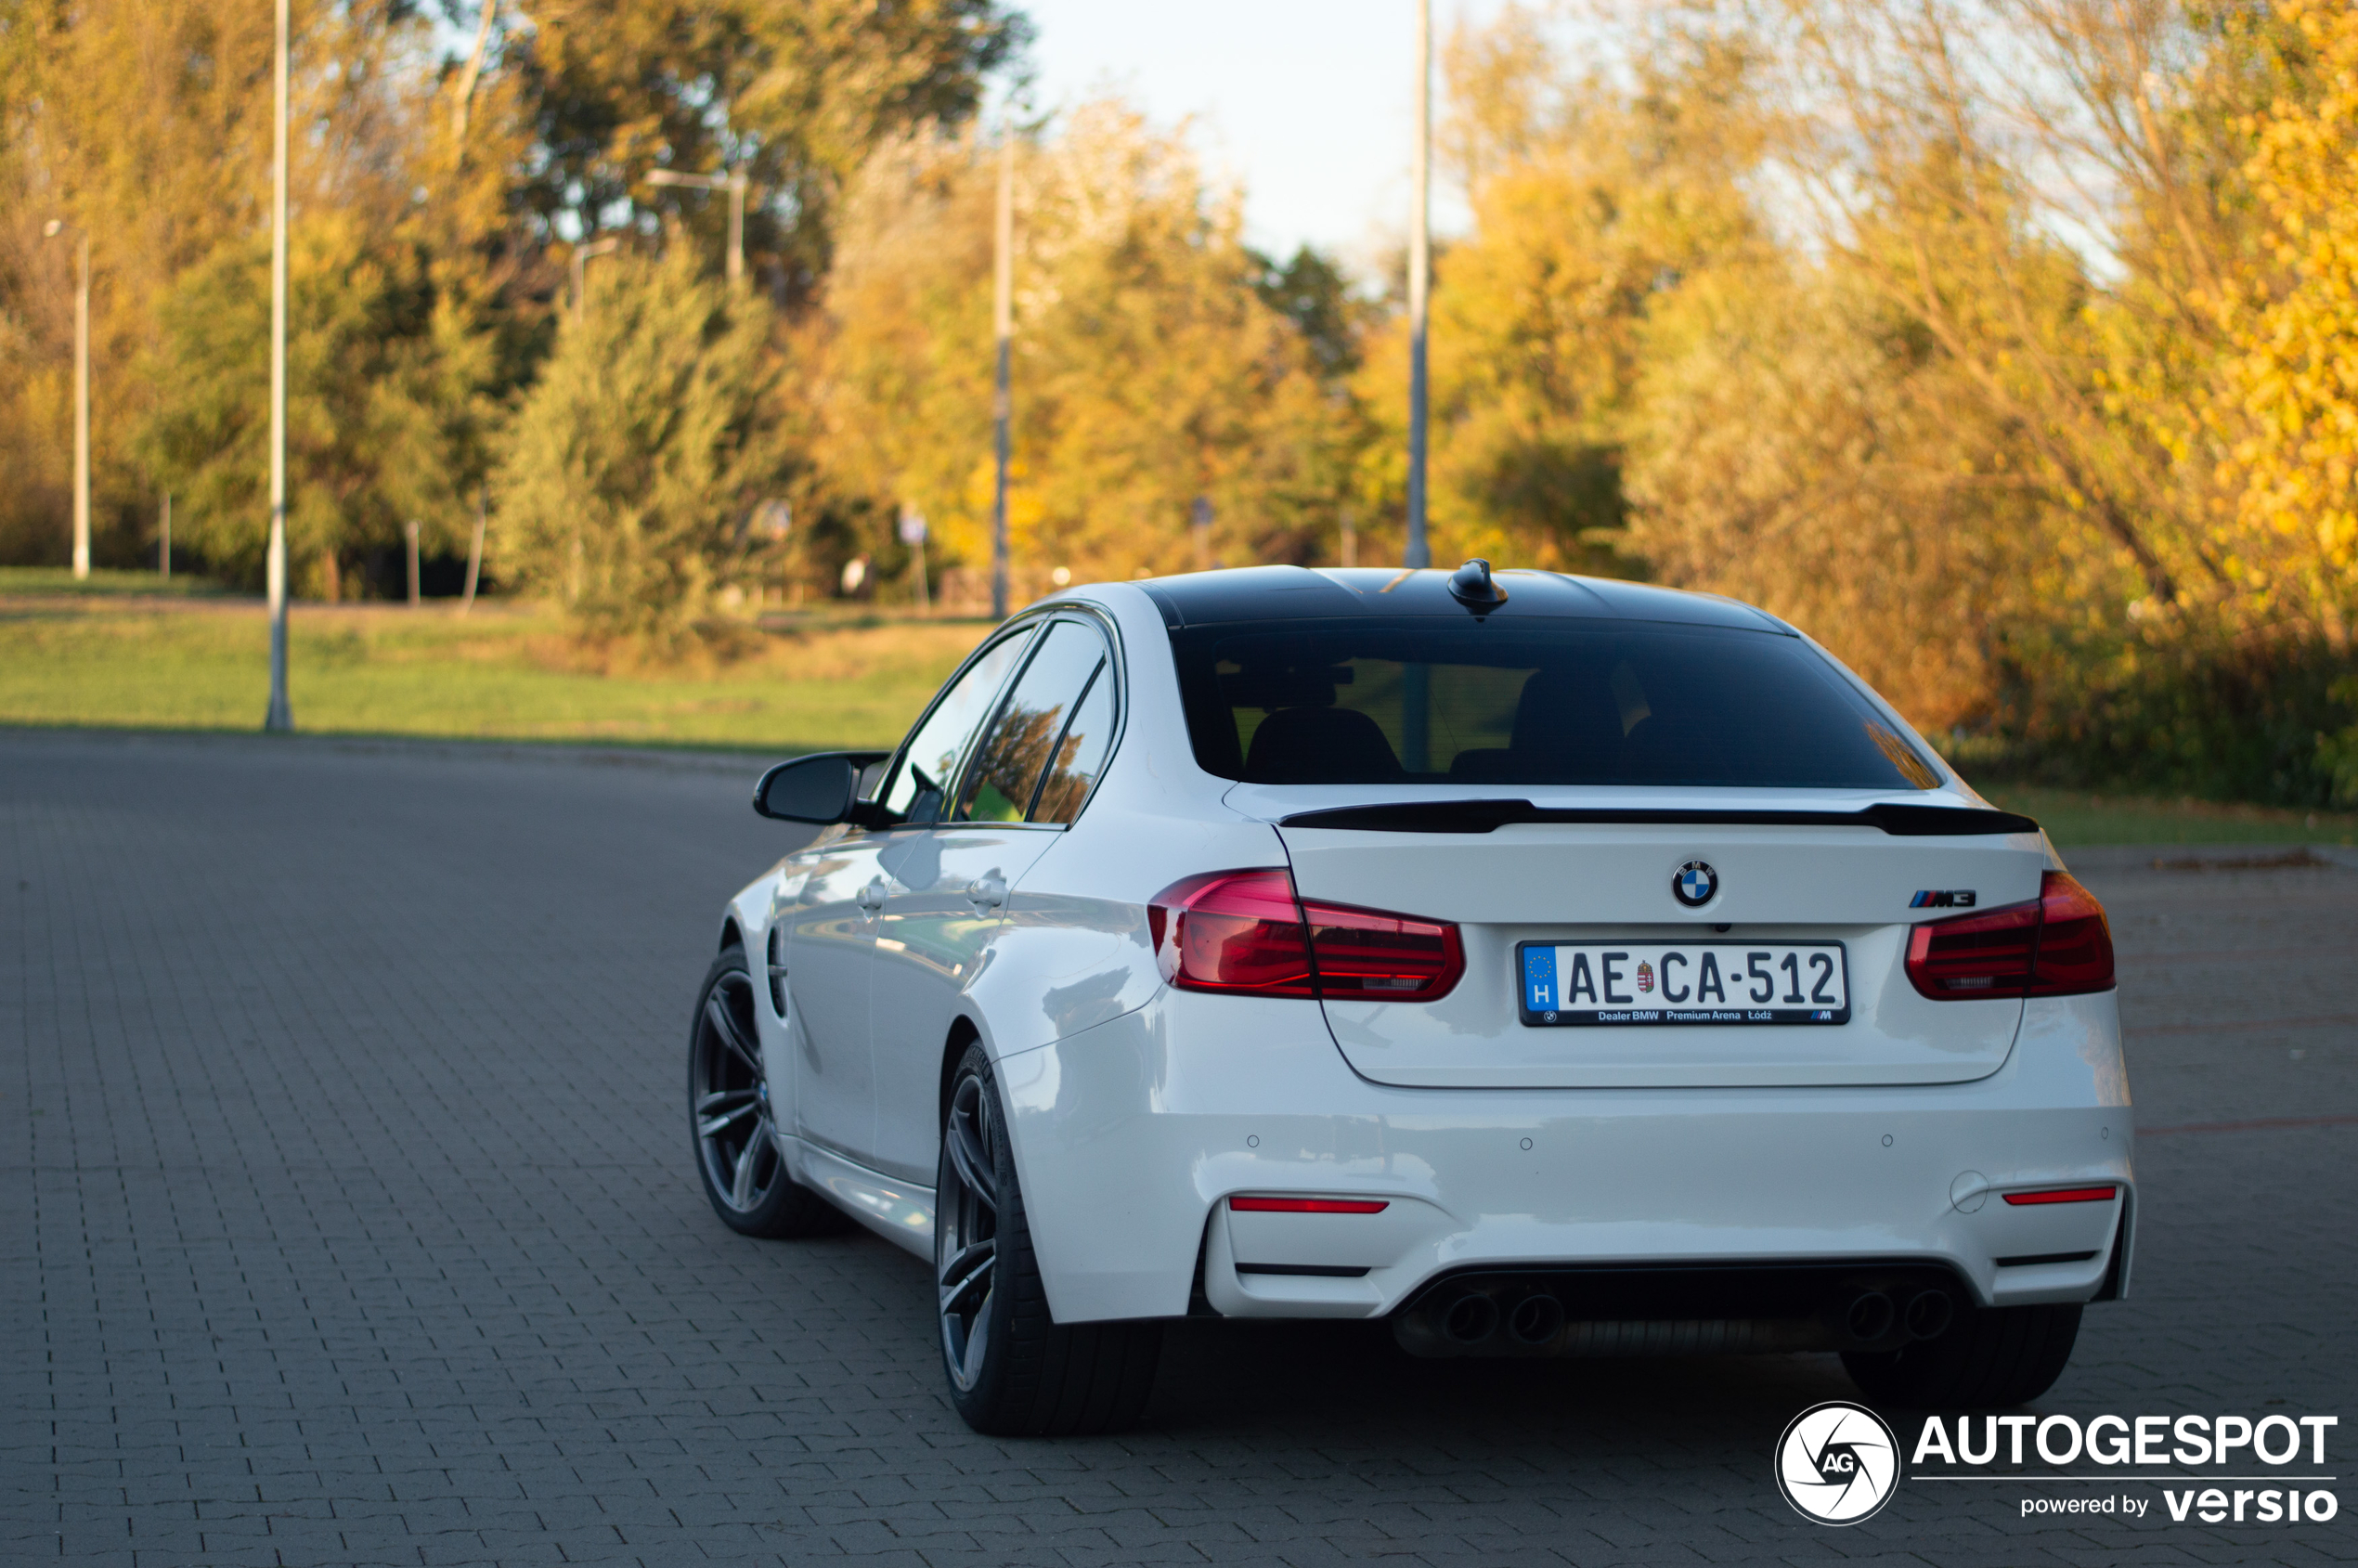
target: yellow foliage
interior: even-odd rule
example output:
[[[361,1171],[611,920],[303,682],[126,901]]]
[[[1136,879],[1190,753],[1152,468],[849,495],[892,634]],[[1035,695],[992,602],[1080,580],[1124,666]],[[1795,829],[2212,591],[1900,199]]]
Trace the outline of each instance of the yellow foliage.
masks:
[[[1080,109],[1058,130],[1017,148],[1010,535],[1019,587],[1038,588],[1057,565],[1082,579],[1186,570],[1198,564],[1189,522],[1199,497],[1212,507],[1211,558],[1225,564],[1307,558],[1330,514],[1345,421],[1314,374],[1301,334],[1256,295],[1233,201],[1214,200],[1185,145],[1116,103]],[[987,568],[992,484],[991,223],[1000,153],[969,138],[907,137],[878,153],[849,193],[821,342],[822,464],[845,489],[919,507],[934,526],[936,564]]]
[[[2350,637],[2358,563],[2358,11],[2313,0],[2285,0],[2279,10],[2312,52],[2310,91],[2301,97],[2282,97],[2248,123],[2254,147],[2245,174],[2268,215],[2263,272],[2228,295],[2222,314],[2233,343],[2215,422],[2233,442],[2221,473],[2233,505],[2222,540],[2248,591],[2263,603],[2315,626],[2339,645]]]
[[[1479,554],[1539,568],[1627,572],[1614,547],[1625,518],[1622,444],[1650,316],[1692,272],[1765,243],[1739,179],[1760,145],[1760,128],[1743,104],[1739,52],[1708,45],[1649,58],[1633,90],[1572,72],[1548,48],[1531,12],[1510,6],[1489,30],[1459,32],[1447,53],[1453,110],[1443,141],[1469,181],[1475,227],[1437,261],[1429,349],[1432,393],[1429,512],[1436,561]],[[1395,320],[1370,355],[1357,389],[1385,438],[1371,447],[1361,487],[1380,512],[1396,509],[1405,482],[1406,323]]]

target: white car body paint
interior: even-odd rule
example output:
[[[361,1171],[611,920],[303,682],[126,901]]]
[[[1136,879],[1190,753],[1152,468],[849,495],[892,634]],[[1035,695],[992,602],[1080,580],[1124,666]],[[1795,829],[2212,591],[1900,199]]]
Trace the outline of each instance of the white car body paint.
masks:
[[[1106,628],[1123,683],[1120,740],[1079,821],[1068,828],[970,823],[880,833],[830,829],[739,893],[727,911],[751,955],[766,952],[772,923],[786,927],[787,1010],[757,1006],[789,1170],[880,1235],[929,1260],[940,1080],[953,1026],[970,1030],[993,1058],[1049,1307],[1062,1323],[1185,1315],[1198,1276],[1213,1311],[1248,1316],[1380,1317],[1440,1273],[1482,1265],[1878,1260],[1948,1264],[1984,1306],[2083,1301],[2128,1289],[2135,1218],[2132,1117],[2114,993],[1935,1004],[1915,993],[1899,968],[1907,926],[1958,911],[1906,907],[1915,888],[1975,888],[1984,908],[2031,898],[2059,857],[2038,833],[1885,840],[1868,829],[1518,823],[1481,836],[1279,828],[1281,817],[1331,806],[1498,796],[1547,805],[1621,805],[1613,791],[1527,787],[1249,785],[1206,772],[1192,752],[1164,614],[1139,587],[1108,583],[1064,591],[1026,615],[1071,606]],[[1147,901],[1185,875],[1255,866],[1289,867],[1303,895],[1461,923],[1468,974],[1436,1004],[1209,995],[1165,985],[1147,940]],[[1819,1029],[1530,1029],[1514,1017],[1512,962],[1517,940],[1706,936],[1720,922],[1762,938],[1845,941],[1853,1019]],[[1230,1213],[1224,1199],[1244,1192],[1383,1199],[1377,1215]],[[955,928],[953,968],[876,950],[898,920]],[[2003,1189],[2101,1183],[2120,1186],[2118,1201],[2021,1208],[1988,1199]],[[1723,875],[1719,899],[1689,912],[1667,896],[1671,871],[1702,850]],[[1741,791],[1745,807],[1851,810],[1889,796]],[[996,911],[964,909],[975,870],[1003,872],[1008,891]],[[890,1037],[862,1054],[838,1049],[853,1016],[882,1020]],[[1646,806],[1726,805],[1731,791],[1650,792]],[[1238,1263],[1366,1268],[1359,1276],[1237,1272]],[[1945,768],[1941,785],[1911,804],[1985,805]],[[2079,1261],[2001,1266],[1997,1260],[2066,1253]],[[874,911],[855,899],[873,881],[887,891]]]

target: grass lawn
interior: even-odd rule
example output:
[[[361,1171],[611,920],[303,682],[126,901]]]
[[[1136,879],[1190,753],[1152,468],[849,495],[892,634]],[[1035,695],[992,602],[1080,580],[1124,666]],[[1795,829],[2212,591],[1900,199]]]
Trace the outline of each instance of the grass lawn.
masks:
[[[1976,786],[1997,805],[2036,818],[2060,847],[2125,844],[2358,843],[2358,815],[2324,811],[2309,812],[2253,806],[2218,804],[2043,787],[1996,784]]]
[[[747,657],[691,667],[603,673],[582,667],[554,615],[541,606],[484,600],[463,619],[447,600],[422,606],[296,604],[291,615],[291,700],[303,732],[723,747],[770,753],[894,744],[946,675],[988,628],[985,621],[812,616],[790,628],[779,621]],[[263,606],[195,578],[102,571],[79,583],[62,569],[0,568],[0,724],[255,731],[267,698],[267,627]],[[2060,844],[2358,842],[2358,817],[2000,784],[1984,789],[1996,803],[2038,818]]]
[[[771,634],[746,657],[696,667],[605,673],[583,667],[553,615],[537,606],[482,601],[466,618],[439,600],[414,611],[399,605],[294,605],[290,616],[290,698],[300,732],[731,747],[773,753],[893,744],[987,626],[975,621],[817,620]],[[219,596],[156,597],[118,580],[63,592],[45,579],[66,574],[0,571],[0,724],[249,731],[257,729],[267,697],[267,620],[258,602]]]

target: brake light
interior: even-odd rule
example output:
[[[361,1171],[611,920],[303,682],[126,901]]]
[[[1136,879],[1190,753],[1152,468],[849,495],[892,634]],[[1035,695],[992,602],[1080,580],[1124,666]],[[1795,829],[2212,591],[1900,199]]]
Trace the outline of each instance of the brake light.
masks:
[[[2086,993],[2112,989],[2116,982],[2115,957],[2105,914],[2100,902],[2076,879],[2062,872],[2045,873],[2041,903],[2041,916],[2038,957],[2029,994],[2038,995]]]
[[[1164,978],[1179,989],[1258,995],[1429,1001],[1447,994],[1464,972],[1462,943],[1455,924],[1299,899],[1283,867],[1204,874],[1174,883],[1147,906],[1150,933]]]
[[[2104,908],[2084,887],[2065,872],[2047,871],[2040,899],[1969,916],[1919,924],[1911,931],[1905,969],[1919,993],[1936,1000],[2079,994],[2111,990],[2116,983],[2114,954]]]
[[[1181,880],[1160,894],[1147,906],[1150,933],[1163,978],[1180,989],[1306,998],[1315,995],[1302,917],[1289,874],[1281,868],[1207,874]]]
[[[1369,1200],[1258,1197],[1232,1197],[1229,1200],[1230,1210],[1237,1212],[1288,1212],[1339,1214],[1371,1214],[1383,1212],[1388,1206],[1388,1200]]]

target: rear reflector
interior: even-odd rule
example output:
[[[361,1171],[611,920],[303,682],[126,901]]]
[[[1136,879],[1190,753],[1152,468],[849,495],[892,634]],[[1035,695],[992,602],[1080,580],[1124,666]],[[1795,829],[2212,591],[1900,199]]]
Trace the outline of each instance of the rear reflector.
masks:
[[[1164,978],[1179,989],[1270,996],[1430,1001],[1446,994],[1463,974],[1464,959],[1457,926],[1380,911],[1297,900],[1289,872],[1281,867],[1208,874],[1184,879],[1156,897],[1147,907],[1151,937]]]
[[[2006,1204],[2018,1206],[2099,1201],[2109,1201],[2116,1196],[2117,1188],[2113,1186],[2090,1186],[2008,1193],[2003,1196]]]
[[[1920,924],[1911,931],[1905,969],[1921,994],[1937,1000],[2079,994],[2111,990],[2115,984],[2114,955],[2105,912],[2093,896],[2066,872],[2045,872],[2041,899],[1976,914]]]
[[[1228,1200],[1232,1211],[1246,1212],[1351,1214],[1370,1214],[1383,1212],[1388,1206],[1388,1200],[1368,1200],[1309,1198],[1233,1197]]]

